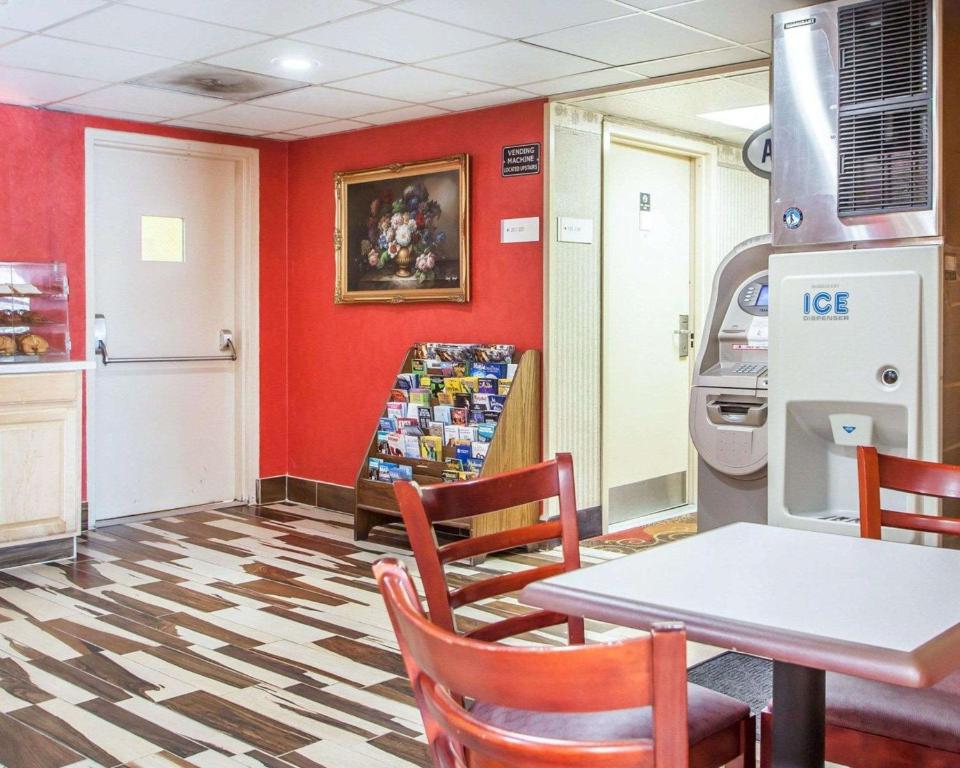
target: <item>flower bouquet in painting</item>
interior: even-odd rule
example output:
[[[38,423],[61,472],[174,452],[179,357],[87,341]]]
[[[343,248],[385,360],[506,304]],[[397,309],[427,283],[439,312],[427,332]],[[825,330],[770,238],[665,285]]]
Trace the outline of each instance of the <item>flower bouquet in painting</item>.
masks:
[[[447,235],[439,226],[442,213],[441,205],[430,197],[425,182],[418,181],[405,186],[401,195],[395,199],[392,190],[386,189],[371,202],[367,236],[359,245],[359,260],[370,268],[378,270],[391,269],[398,278],[414,277],[419,285],[435,281],[437,261]]]
[[[469,297],[468,162],[466,155],[336,174],[337,220],[335,239],[337,258],[337,278],[335,298],[337,302],[467,301]]]

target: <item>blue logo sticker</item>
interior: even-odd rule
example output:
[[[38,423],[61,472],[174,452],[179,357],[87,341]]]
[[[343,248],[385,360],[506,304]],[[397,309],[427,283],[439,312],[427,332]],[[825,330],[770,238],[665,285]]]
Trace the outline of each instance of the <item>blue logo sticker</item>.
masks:
[[[843,424],[842,428],[846,433],[851,434],[856,430],[856,426],[844,425]]]
[[[799,228],[803,221],[803,213],[798,207],[790,207],[783,213],[783,222],[788,229],[793,230]]]

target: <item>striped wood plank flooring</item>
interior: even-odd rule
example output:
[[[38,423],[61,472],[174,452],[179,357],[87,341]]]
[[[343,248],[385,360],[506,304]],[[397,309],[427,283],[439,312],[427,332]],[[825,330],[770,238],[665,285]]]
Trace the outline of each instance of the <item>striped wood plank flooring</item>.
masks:
[[[411,698],[393,634],[369,567],[384,552],[409,558],[402,533],[385,530],[369,542],[353,543],[350,517],[339,513],[284,505],[223,507],[96,530],[80,540],[77,560],[0,571],[0,763],[7,768],[319,768],[409,768],[428,765],[420,719]],[[520,569],[556,556],[550,552],[489,558],[483,566],[452,565],[451,580],[464,582],[483,574]],[[490,600],[460,612],[465,626],[524,610],[510,597]],[[590,636],[613,640],[629,631],[594,624]],[[525,638],[530,642],[563,643],[562,628]],[[584,550],[586,563],[616,557],[615,553]]]

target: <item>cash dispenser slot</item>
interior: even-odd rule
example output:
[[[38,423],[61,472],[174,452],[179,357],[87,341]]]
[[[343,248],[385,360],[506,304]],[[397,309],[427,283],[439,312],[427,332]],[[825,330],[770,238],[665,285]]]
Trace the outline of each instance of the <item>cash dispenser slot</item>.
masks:
[[[711,423],[721,425],[725,424],[756,427],[762,426],[766,423],[767,415],[767,403],[759,399],[751,400],[731,400],[723,398],[719,398],[708,402],[707,407],[708,417]]]

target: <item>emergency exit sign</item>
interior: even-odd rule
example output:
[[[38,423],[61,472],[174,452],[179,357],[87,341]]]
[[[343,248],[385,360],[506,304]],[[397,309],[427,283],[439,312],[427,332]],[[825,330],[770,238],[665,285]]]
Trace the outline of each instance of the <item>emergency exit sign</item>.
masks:
[[[517,145],[504,146],[502,152],[502,176],[506,177],[511,176],[531,175],[540,173],[541,143],[530,143]]]

